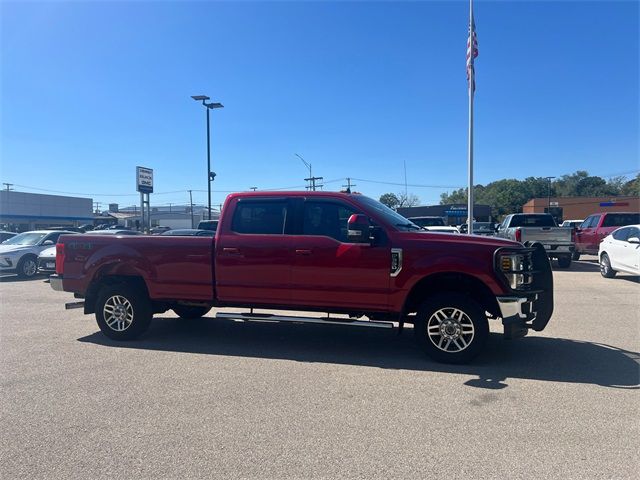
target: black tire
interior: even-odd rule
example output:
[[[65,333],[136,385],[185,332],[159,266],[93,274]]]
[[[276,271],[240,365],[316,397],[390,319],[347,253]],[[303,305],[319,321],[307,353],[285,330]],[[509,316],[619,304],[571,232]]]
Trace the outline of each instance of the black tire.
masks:
[[[452,292],[434,295],[423,302],[417,313],[414,325],[414,332],[418,343],[428,356],[439,362],[457,364],[467,363],[480,353],[487,339],[489,332],[488,321],[482,307],[467,295]],[[461,315],[454,311],[463,312]]]
[[[98,295],[95,311],[96,321],[101,331],[111,339],[123,341],[136,339],[148,329],[153,315],[151,304],[145,292],[126,284],[103,286]],[[122,319],[118,320],[120,314]],[[122,304],[122,308],[117,307]],[[109,315],[106,319],[105,314]]]
[[[200,318],[207,314],[211,309],[211,307],[185,306],[180,305],[172,308],[172,309],[180,318],[188,320]]]
[[[571,256],[567,255],[567,256],[558,257],[557,259],[558,267],[561,268],[569,268],[571,264],[572,260]]]
[[[572,254],[572,260],[576,261],[580,259],[580,253],[575,251]]]
[[[603,252],[600,259],[600,272],[603,277],[608,278],[614,278],[617,272],[611,268],[610,260],[607,254]]]
[[[16,270],[17,275],[21,278],[33,278],[37,273],[37,257],[30,255],[24,255],[18,263]]]

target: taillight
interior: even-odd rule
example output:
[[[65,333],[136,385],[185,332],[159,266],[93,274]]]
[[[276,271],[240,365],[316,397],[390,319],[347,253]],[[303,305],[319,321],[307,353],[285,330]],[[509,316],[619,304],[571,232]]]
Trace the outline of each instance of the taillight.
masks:
[[[519,242],[521,242],[522,234],[520,227],[515,230],[515,240]]]
[[[56,274],[62,275],[64,270],[65,252],[64,243],[56,243]]]

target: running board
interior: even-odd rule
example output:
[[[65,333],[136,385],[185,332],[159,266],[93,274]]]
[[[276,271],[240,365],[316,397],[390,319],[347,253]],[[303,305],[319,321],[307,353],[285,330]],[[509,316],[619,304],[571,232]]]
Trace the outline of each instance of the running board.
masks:
[[[65,303],[65,309],[68,310],[72,309],[83,308],[85,304],[84,300],[79,302],[73,302]]]
[[[216,314],[216,318],[221,319],[248,321],[283,322],[320,324],[341,325],[363,327],[392,329],[394,326],[392,322],[366,321],[325,317],[300,317],[279,315],[247,313],[223,313],[221,312]]]

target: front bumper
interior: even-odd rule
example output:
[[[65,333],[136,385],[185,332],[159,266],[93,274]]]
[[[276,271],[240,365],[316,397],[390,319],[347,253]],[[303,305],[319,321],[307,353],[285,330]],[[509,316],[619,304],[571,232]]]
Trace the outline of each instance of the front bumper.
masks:
[[[49,277],[50,281],[50,285],[53,290],[58,291],[63,291],[63,280],[61,276],[57,275],[54,274]]]
[[[14,269],[16,269],[17,261],[16,261],[12,258],[6,258],[2,257],[4,258],[0,258],[0,271],[16,270]]]
[[[538,243],[526,244],[528,248],[533,249],[532,258],[532,268],[536,272],[530,285],[530,290],[506,296],[498,296],[497,300],[500,310],[506,338],[516,338],[524,336],[531,329],[539,332],[545,328],[553,312],[553,281],[551,265],[548,259],[547,253],[542,245]]]
[[[45,273],[55,273],[55,265],[56,261],[54,256],[50,258],[38,258],[37,266],[38,272]]]

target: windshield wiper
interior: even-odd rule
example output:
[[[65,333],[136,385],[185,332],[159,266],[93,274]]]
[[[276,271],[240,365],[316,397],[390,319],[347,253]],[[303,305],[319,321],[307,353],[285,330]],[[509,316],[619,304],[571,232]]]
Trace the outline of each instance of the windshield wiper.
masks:
[[[422,230],[422,228],[412,223],[396,223],[395,226],[405,227],[406,228],[418,230]]]

